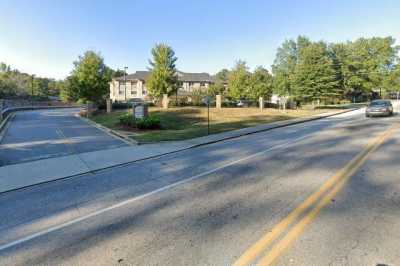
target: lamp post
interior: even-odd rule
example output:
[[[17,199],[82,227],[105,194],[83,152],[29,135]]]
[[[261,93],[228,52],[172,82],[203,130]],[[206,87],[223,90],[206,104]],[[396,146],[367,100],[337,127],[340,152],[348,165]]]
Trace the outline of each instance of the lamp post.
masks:
[[[124,85],[125,99],[125,103],[127,101],[126,86],[126,70],[129,68],[125,66],[124,69]]]

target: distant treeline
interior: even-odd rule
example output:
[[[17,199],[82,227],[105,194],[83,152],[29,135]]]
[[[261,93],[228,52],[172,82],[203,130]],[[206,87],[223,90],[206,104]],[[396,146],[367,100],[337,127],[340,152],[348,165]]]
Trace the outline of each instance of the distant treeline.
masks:
[[[391,37],[362,38],[344,43],[327,43],[323,41],[315,42],[304,36],[300,36],[295,40],[287,40],[278,48],[271,74],[266,68],[259,66],[254,71],[250,71],[245,61],[239,60],[232,69],[223,69],[214,76],[214,83],[206,92],[210,94],[224,94],[227,98],[236,99],[257,100],[261,95],[267,98],[274,94],[285,96],[298,103],[333,103],[344,100],[359,101],[373,98],[381,94],[386,94],[400,91],[400,79],[399,46],[395,46],[395,40]],[[59,96],[65,101],[85,101],[102,102],[109,94],[109,81],[114,77],[124,75],[122,70],[114,70],[107,66],[100,54],[92,51],[87,51],[74,62],[74,67],[69,76],[64,80],[59,81],[47,78],[33,78],[28,74],[20,72],[3,63],[0,66],[0,97],[15,96],[29,96],[33,93],[36,97]],[[176,78],[172,78],[176,73],[175,63],[178,59],[171,47],[160,43],[152,49],[153,63],[149,69],[160,70],[155,83],[153,77],[149,92],[156,97],[165,93],[171,93],[179,87]],[[205,91],[192,92],[199,95]]]
[[[259,96],[267,96],[273,93],[286,96],[299,103],[322,102],[331,103],[343,100],[364,100],[379,96],[379,94],[386,94],[400,91],[400,69],[398,53],[400,47],[395,45],[395,41],[392,37],[382,38],[360,38],[353,42],[337,43],[315,42],[304,36],[300,36],[295,40],[287,40],[278,48],[271,75],[265,68],[258,67],[254,72],[250,72],[244,61],[240,61],[230,70],[225,69],[217,73],[213,89],[217,92],[223,92],[230,98],[254,99]]]
[[[64,83],[63,81],[58,81],[54,79],[50,78],[34,77],[29,74],[21,72],[4,63],[0,63],[0,98],[11,98],[15,97],[22,98],[32,97],[32,95],[37,98],[46,98],[49,96],[59,96],[60,90]]]

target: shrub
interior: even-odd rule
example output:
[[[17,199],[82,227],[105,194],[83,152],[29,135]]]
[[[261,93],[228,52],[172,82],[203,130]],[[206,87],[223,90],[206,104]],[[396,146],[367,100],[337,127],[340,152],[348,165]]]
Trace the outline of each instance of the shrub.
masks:
[[[173,96],[170,97],[169,106],[173,107],[184,106],[189,106],[193,103],[190,103],[188,97],[186,96],[180,96],[177,98]]]
[[[160,129],[161,127],[161,122],[159,118],[160,117],[153,116],[149,116],[144,118],[138,119],[136,119],[136,127],[139,129]]]
[[[125,126],[134,127],[135,125],[135,120],[131,114],[127,113],[124,114],[119,117],[119,120],[120,124],[124,125]]]
[[[134,119],[132,115],[128,113],[125,114],[120,116],[119,119],[120,124],[126,126],[131,127],[135,127],[139,129],[160,129],[161,127],[161,122],[159,118],[160,117],[153,116],[155,115],[139,119]]]

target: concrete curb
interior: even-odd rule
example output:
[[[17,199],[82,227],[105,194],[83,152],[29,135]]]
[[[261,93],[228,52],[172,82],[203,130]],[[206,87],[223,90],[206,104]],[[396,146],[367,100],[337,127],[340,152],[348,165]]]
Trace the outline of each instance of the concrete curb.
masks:
[[[79,118],[89,124],[93,126],[111,136],[119,139],[125,143],[132,146],[133,145],[138,145],[138,142],[111,129],[103,126],[87,118],[83,117],[78,114],[74,115]]]
[[[288,126],[309,122],[338,115],[356,110],[358,109],[350,109],[350,110],[311,117],[293,120],[287,120],[271,124],[264,125],[263,129],[251,130],[255,128],[247,128],[235,131],[230,131],[228,136],[221,136],[226,134],[222,133],[208,136],[214,137],[210,140],[207,140],[203,137],[187,141],[183,141],[167,144],[163,146],[151,145],[140,145],[135,149],[146,148],[137,154],[134,147],[130,146],[117,149],[121,158],[116,158],[115,154],[110,154],[110,150],[85,153],[53,158],[18,164],[11,165],[0,167],[0,184],[5,182],[8,176],[13,176],[12,182],[17,182],[17,179],[26,179],[26,171],[20,168],[38,169],[32,177],[27,178],[34,183],[23,185],[5,185],[6,189],[0,187],[0,195],[6,193],[60,180],[72,178],[90,173],[94,173],[113,168],[120,167],[142,161],[157,158],[202,146],[224,141]],[[71,169],[58,169],[54,164],[67,165],[69,161],[80,161],[85,166],[78,169],[74,167]],[[52,166],[54,173],[50,173],[49,166]],[[131,158],[126,161],[125,158]],[[44,169],[42,173],[40,169]]]

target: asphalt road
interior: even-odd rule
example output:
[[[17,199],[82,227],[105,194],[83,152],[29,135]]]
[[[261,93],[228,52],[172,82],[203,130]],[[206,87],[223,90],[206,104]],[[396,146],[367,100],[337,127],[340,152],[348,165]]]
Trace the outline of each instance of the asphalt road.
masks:
[[[124,142],[109,135],[74,116],[80,109],[60,109],[17,112],[9,126],[0,144],[0,166],[53,157],[93,151],[124,146]]]
[[[400,131],[397,127],[400,117],[366,119],[361,111],[251,135],[124,166],[0,195],[0,265],[230,265],[247,258],[254,264],[273,260],[276,265],[400,265],[400,155]],[[309,199],[321,192],[314,202]]]

